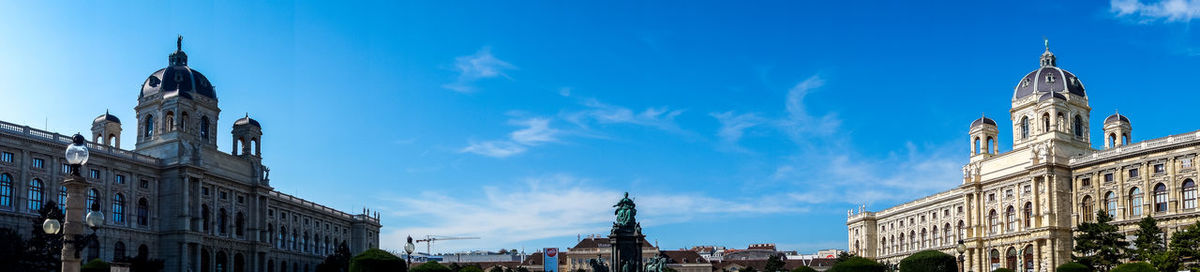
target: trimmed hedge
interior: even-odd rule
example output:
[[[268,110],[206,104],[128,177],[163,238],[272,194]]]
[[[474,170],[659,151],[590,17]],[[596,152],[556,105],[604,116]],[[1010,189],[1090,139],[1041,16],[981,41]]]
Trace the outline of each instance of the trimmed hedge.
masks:
[[[992,271],[993,272],[1015,272],[1014,270],[1006,268],[1001,268],[997,269]]]
[[[1084,265],[1079,263],[1073,262],[1069,262],[1061,265],[1056,268],[1055,272],[1091,272],[1091,269]]]
[[[97,258],[90,261],[81,267],[81,272],[106,272],[111,271],[110,264],[104,261],[99,258]]]
[[[451,269],[441,264],[436,261],[429,261],[412,268],[410,272],[452,272]]]
[[[1144,262],[1132,262],[1128,263],[1122,264],[1109,271],[1111,272],[1159,272],[1151,264]]]
[[[855,256],[836,264],[829,270],[826,272],[885,272],[887,268],[884,265],[869,259]]]
[[[386,251],[378,249],[370,249],[350,259],[349,272],[403,272],[407,271],[405,261]]]
[[[957,272],[957,261],[954,256],[935,250],[926,250],[914,254],[901,260],[899,266],[901,272]]]
[[[800,266],[790,271],[791,272],[817,272],[817,270],[807,266]]]

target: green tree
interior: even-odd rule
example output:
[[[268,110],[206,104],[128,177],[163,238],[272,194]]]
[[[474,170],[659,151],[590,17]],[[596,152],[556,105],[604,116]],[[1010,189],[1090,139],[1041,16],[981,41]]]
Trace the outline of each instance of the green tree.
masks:
[[[957,260],[954,256],[935,250],[926,250],[914,254],[901,260],[899,264],[901,272],[954,272],[958,270],[957,265]]]
[[[475,265],[467,265],[469,266],[465,266],[460,269],[459,272],[485,272],[479,266]]]
[[[1085,265],[1079,263],[1073,262],[1069,262],[1063,264],[1059,266],[1054,270],[1057,272],[1091,272],[1091,269]]]
[[[758,270],[751,266],[748,266],[739,270],[737,271],[740,272],[758,272]]]
[[[369,249],[350,259],[349,272],[403,272],[408,270],[405,261],[386,251],[378,249]]]
[[[837,263],[830,269],[826,272],[883,272],[887,269],[884,265],[869,259],[858,257],[849,257],[845,260]]]
[[[4,243],[0,243],[0,267],[5,268],[16,268],[12,270],[18,271],[22,269],[21,262],[26,252],[26,245],[17,232],[11,229],[4,228],[0,228],[0,241],[5,241]]]
[[[1116,226],[1111,225],[1112,217],[1106,212],[1101,210],[1096,213],[1096,222],[1083,222],[1079,224],[1075,242],[1073,258],[1074,261],[1100,271],[1108,271],[1129,255],[1125,251],[1129,244],[1117,230]]]
[[[840,252],[837,256],[834,262],[835,266],[838,263],[848,260],[856,256],[848,252]]]
[[[1151,264],[1144,262],[1133,262],[1129,263],[1125,263],[1118,266],[1109,271],[1111,272],[1159,272]]]
[[[530,272],[529,269],[528,269],[524,267],[518,267],[514,269],[511,270],[514,272]]]
[[[1179,271],[1180,266],[1179,257],[1176,252],[1171,250],[1168,250],[1151,256],[1149,261],[1158,271]]]
[[[992,270],[992,272],[1015,272],[1014,270],[1007,268],[999,268],[995,270]]]
[[[110,271],[110,264],[104,261],[99,258],[96,258],[84,264],[81,268],[81,272],[106,272]]]
[[[349,271],[350,262],[352,257],[347,245],[344,241],[338,245],[334,253],[326,257],[323,262],[316,266],[316,272],[344,272]]]
[[[1158,228],[1156,220],[1152,217],[1148,216],[1139,221],[1139,229],[1134,233],[1137,237],[1133,243],[1135,247],[1130,257],[1134,260],[1149,261],[1155,255],[1163,253],[1166,249],[1164,238],[1165,236],[1162,230]]]
[[[488,270],[488,272],[505,272],[506,269],[504,267],[500,266],[496,266]]]
[[[450,268],[444,265],[443,265],[436,261],[429,261],[414,267],[409,272],[453,272]]]
[[[791,272],[817,272],[817,270],[807,266],[800,266],[790,271]]]
[[[773,255],[768,258],[763,270],[765,272],[773,272],[786,271],[785,267],[786,263],[782,260],[781,255]]]
[[[1180,263],[1181,268],[1188,269],[1192,271],[1200,271],[1200,264],[1196,263],[1200,260],[1200,222],[1195,223],[1185,229],[1175,232],[1171,239],[1169,254],[1173,254]]]

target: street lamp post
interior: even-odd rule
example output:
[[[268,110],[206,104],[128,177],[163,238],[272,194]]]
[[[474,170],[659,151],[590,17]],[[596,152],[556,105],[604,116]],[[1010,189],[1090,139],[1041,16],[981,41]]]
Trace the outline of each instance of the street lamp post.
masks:
[[[956,250],[958,253],[959,271],[961,272],[965,269],[964,264],[965,259],[963,254],[966,250],[966,247],[963,241],[963,240],[960,239],[956,248]]]
[[[43,224],[43,231],[48,234],[55,234],[62,230],[64,244],[61,253],[61,266],[63,272],[75,272],[80,271],[81,267],[80,251],[90,243],[97,240],[96,230],[104,221],[104,215],[100,213],[98,202],[93,204],[85,219],[83,213],[86,200],[84,191],[88,185],[86,180],[80,175],[80,168],[87,162],[89,155],[84,137],[79,134],[75,134],[71,145],[67,147],[65,154],[66,159],[70,167],[70,174],[64,180],[62,185],[67,188],[67,196],[64,223],[52,218],[47,219]],[[83,235],[83,227],[85,223],[93,230],[90,235]],[[84,223],[79,219],[83,218]]]
[[[407,240],[407,242],[404,247],[405,252],[406,250],[407,256],[406,266],[411,266],[411,254],[414,252],[415,248],[412,237],[408,235]]]

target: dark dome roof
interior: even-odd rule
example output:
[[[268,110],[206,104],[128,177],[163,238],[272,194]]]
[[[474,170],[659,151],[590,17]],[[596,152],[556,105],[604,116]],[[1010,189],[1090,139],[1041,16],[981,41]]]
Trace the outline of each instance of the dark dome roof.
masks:
[[[1066,96],[1062,95],[1061,93],[1053,92],[1046,92],[1048,93],[1044,93],[1039,97],[1038,102],[1056,98],[1061,99],[1067,99]]]
[[[181,37],[180,39],[180,48],[169,56],[169,66],[155,72],[146,79],[142,87],[139,98],[150,95],[174,92],[183,97],[192,98],[196,95],[200,95],[208,97],[212,99],[217,99],[214,88],[208,79],[199,72],[187,66],[187,55],[181,49]]]
[[[1033,95],[1044,95],[1047,93],[1059,93],[1065,99],[1065,94],[1068,93],[1086,97],[1085,89],[1080,80],[1074,74],[1070,72],[1055,66],[1056,60],[1053,54],[1047,51],[1041,57],[1042,66],[1036,70],[1029,73],[1020,80],[1014,89],[1014,100]]]
[[[261,128],[261,126],[258,121],[255,120],[251,118],[248,115],[235,121],[234,125],[236,126],[247,125],[253,125],[253,126]]]
[[[993,119],[985,117],[981,117],[981,118],[974,120],[971,124],[972,128],[986,124],[994,126],[997,126],[997,124]]]
[[[1104,124],[1107,124],[1119,122],[1123,122],[1130,123],[1130,120],[1125,116],[1118,113],[1109,116],[1105,119]]]
[[[120,119],[115,116],[110,114],[106,110],[106,113],[95,118],[94,122],[108,121],[120,124]]]

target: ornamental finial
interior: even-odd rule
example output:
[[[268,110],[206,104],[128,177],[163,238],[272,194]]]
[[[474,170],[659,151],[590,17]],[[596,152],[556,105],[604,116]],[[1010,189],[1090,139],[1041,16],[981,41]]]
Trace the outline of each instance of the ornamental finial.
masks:
[[[178,35],[177,40],[177,51],[182,51],[181,46],[182,48],[182,35]]]
[[[1043,37],[1044,41],[1045,50],[1048,51],[1049,51],[1048,46],[1048,38],[1046,38],[1045,36]]]

